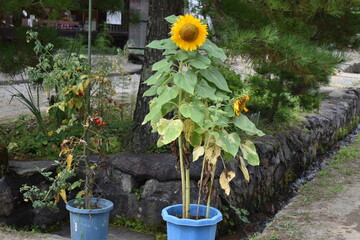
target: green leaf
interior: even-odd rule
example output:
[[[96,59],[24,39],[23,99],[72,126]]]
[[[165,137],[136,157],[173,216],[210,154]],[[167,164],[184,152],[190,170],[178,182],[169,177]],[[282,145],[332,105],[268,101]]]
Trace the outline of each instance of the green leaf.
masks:
[[[171,87],[167,86],[164,89],[161,93],[157,98],[157,99],[156,103],[161,106],[162,105],[177,97],[179,93],[179,88],[175,85]]]
[[[246,159],[250,165],[254,166],[258,166],[260,163],[259,157],[256,151],[256,148],[252,141],[247,140],[246,142],[241,144],[240,147],[241,150],[243,154],[244,159]]]
[[[226,101],[230,99],[230,98],[225,91],[219,90],[218,89],[215,93],[216,97],[224,101]]]
[[[188,51],[183,50],[179,50],[175,55],[175,59],[179,61],[183,61],[189,57]]]
[[[194,71],[192,70],[190,70],[185,73],[187,74],[176,73],[174,77],[174,83],[179,87],[183,89],[187,92],[191,94],[194,94],[195,87],[197,83],[197,77]]]
[[[143,82],[148,85],[152,85],[156,84],[160,85],[160,84],[165,78],[164,74],[161,72],[156,72],[155,74],[150,77],[145,81]]]
[[[200,73],[205,79],[214,84],[220,89],[229,92],[231,92],[224,77],[222,75],[216,68],[212,67],[209,67],[211,68],[205,70],[201,70]]]
[[[169,72],[171,68],[172,64],[172,62],[168,62],[168,60],[167,59],[163,59],[153,64],[152,69],[152,71],[165,72]]]
[[[162,40],[155,40],[148,44],[146,47],[151,48],[163,50],[166,49],[177,49],[177,47],[175,43],[170,39],[164,39]]]
[[[251,135],[264,136],[265,134],[260,130],[256,128],[255,124],[248,119],[245,115],[241,114],[240,116],[237,116],[233,118],[234,124],[235,126],[244,131],[245,131],[246,134]]]
[[[180,17],[178,17],[174,15],[171,15],[167,17],[166,16],[165,20],[170,23],[172,24],[176,22],[176,20]]]
[[[83,181],[79,180],[73,183],[72,184],[68,189],[68,190],[72,190],[76,188],[76,187],[80,187],[82,182]]]
[[[226,59],[227,57],[224,51],[213,43],[208,39],[204,42],[204,43],[201,48],[205,50],[208,54],[210,56],[217,58]]]
[[[192,119],[195,122],[201,126],[203,125],[204,117],[205,119],[206,110],[206,106],[200,101],[198,102],[196,102],[184,103],[180,105],[179,110],[180,112],[184,117]]]
[[[171,100],[177,97],[178,93],[178,88],[179,87],[175,86],[170,87],[166,86],[163,92],[157,97],[152,99],[150,103],[150,110],[148,114],[145,117],[143,121],[142,125],[151,120],[151,121],[153,125],[156,121],[154,120],[157,120],[164,116],[161,114],[163,113],[162,108],[163,105],[168,104],[175,105],[171,103],[168,102]]]
[[[167,144],[173,141],[177,138],[179,137],[182,132],[183,128],[183,124],[181,120],[177,119],[178,120],[170,120],[162,118],[158,123],[157,126],[158,132],[161,136],[161,140],[163,144]]]
[[[149,96],[153,96],[157,94],[157,92],[158,86],[152,86],[152,87],[148,89],[148,90],[144,92],[143,97]]]
[[[229,134],[225,131],[223,131],[219,133],[219,136],[217,140],[216,141],[216,145],[217,145],[223,149],[225,151],[229,153],[234,157],[238,153],[240,142],[240,138],[238,134],[234,132]]]
[[[190,61],[189,64],[194,67],[198,69],[206,69],[210,66],[211,62],[211,60],[205,56],[201,55],[202,54],[197,54],[194,60]]]
[[[212,100],[216,100],[217,98],[216,94],[215,96],[216,89],[208,84],[204,79],[201,79],[200,83],[197,84],[195,88],[195,92],[201,97],[204,98],[208,98]]]

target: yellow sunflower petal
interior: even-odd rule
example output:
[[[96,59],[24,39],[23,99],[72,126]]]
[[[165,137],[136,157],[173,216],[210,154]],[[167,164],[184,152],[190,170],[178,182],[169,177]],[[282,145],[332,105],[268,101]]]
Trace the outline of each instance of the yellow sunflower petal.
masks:
[[[195,50],[203,44],[206,40],[207,34],[208,36],[207,26],[201,23],[200,19],[194,17],[191,15],[187,14],[184,16],[180,16],[177,20],[173,25],[171,29],[171,40],[175,42],[178,47],[187,51]]]

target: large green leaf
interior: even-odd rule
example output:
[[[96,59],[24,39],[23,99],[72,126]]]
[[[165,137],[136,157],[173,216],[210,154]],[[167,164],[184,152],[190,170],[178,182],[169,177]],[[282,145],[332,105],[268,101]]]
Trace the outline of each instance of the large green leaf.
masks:
[[[175,105],[172,103],[164,103],[166,104],[162,105],[160,111],[159,108],[158,108],[154,110],[155,114],[154,115],[151,119],[151,124],[153,127],[152,132],[156,132],[157,131],[156,126],[157,122],[163,117],[174,109],[176,105]]]
[[[186,74],[177,73],[175,74],[174,79],[174,83],[179,87],[183,89],[187,92],[191,94],[194,94],[195,87],[197,83],[197,76],[194,71],[190,70],[185,73]]]
[[[181,120],[177,119],[178,120],[170,120],[162,118],[163,119],[160,119],[157,125],[158,132],[161,136],[161,140],[163,144],[167,144],[173,141],[179,137],[182,132],[183,128],[183,124]]]
[[[205,70],[205,69],[200,71],[200,73],[205,79],[214,84],[220,89],[229,92],[231,92],[224,77],[222,75],[216,68],[212,67],[209,67],[211,68]]]
[[[168,62],[168,60],[167,59],[163,59],[153,64],[152,69],[152,71],[165,72],[169,72],[172,65],[172,62]]]
[[[208,54],[208,55],[212,56],[216,58],[226,59],[227,57],[223,50],[217,46],[208,39],[204,42],[204,43],[201,48],[205,50]]]
[[[177,49],[177,47],[175,43],[170,39],[164,39],[162,40],[155,40],[148,44],[146,47],[151,48],[163,50],[164,49]]]
[[[189,62],[190,65],[198,69],[206,69],[210,66],[211,62],[211,60],[205,56],[201,55],[202,54],[197,54],[195,58]]]
[[[174,56],[176,60],[181,61],[183,61],[189,57],[189,55],[188,51],[182,50],[180,50],[176,52],[175,56]]]
[[[256,151],[256,148],[252,141],[247,140],[246,142],[241,144],[240,147],[241,150],[243,154],[244,159],[246,159],[250,165],[254,166],[258,166],[260,163],[259,157]]]
[[[244,131],[245,131],[246,134],[250,135],[254,135],[261,136],[265,135],[261,130],[257,129],[253,122],[250,121],[245,115],[241,114],[240,116],[237,116],[233,118],[233,119],[235,126]]]
[[[161,106],[162,105],[177,97],[179,92],[179,91],[178,87],[174,85],[174,86],[171,87],[167,86],[164,89],[158,97],[157,100],[157,104]]]
[[[161,72],[157,72],[154,74],[145,81],[144,82],[145,84],[150,85],[156,84],[156,83],[160,85],[160,83],[164,80],[166,75],[165,75]]]
[[[238,153],[239,149],[240,142],[240,138],[238,134],[234,132],[229,134],[225,131],[223,131],[219,133],[219,136],[216,141],[216,145],[217,145],[223,149],[225,151],[229,153],[234,157]]]
[[[203,79],[196,85],[195,90],[195,91],[200,97],[204,98],[208,98],[212,100],[216,100],[217,98],[216,94],[215,96],[216,88],[211,86]]]
[[[222,101],[226,101],[230,99],[230,98],[227,94],[227,92],[223,91],[218,89],[215,93],[215,94],[217,97],[218,98],[224,100]]]
[[[206,106],[200,101],[198,102],[196,102],[184,103],[180,105],[179,110],[180,112],[184,117],[192,119],[195,122],[201,126],[203,125],[204,117],[205,119],[206,110]]]

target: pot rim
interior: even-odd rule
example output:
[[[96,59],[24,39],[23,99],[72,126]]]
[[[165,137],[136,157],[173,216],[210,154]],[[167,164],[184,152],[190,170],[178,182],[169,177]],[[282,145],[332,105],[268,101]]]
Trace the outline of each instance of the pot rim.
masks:
[[[216,224],[222,220],[222,213],[217,209],[213,207],[210,207],[210,214],[212,217],[205,219],[199,219],[197,220],[193,219],[179,218],[168,213],[169,210],[175,208],[182,208],[182,204],[175,204],[177,205],[172,205],[167,207],[162,210],[162,216],[165,221],[170,222],[174,224],[180,225],[201,226],[215,225]],[[199,205],[195,204],[190,204],[190,209],[196,208]],[[205,210],[206,210],[206,206],[204,205],[200,205],[200,209]]]
[[[102,208],[96,209],[80,209],[76,207],[73,206],[77,204],[78,203],[73,203],[77,200],[80,200],[78,199],[73,199],[67,202],[66,205],[66,209],[71,212],[73,213],[88,214],[99,214],[109,212],[113,209],[113,203],[109,200],[101,198],[91,198],[91,203],[94,203],[99,202],[96,204]]]

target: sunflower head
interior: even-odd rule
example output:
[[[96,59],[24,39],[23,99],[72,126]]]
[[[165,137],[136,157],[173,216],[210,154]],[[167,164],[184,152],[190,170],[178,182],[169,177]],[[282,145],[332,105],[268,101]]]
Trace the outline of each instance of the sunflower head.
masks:
[[[171,40],[175,42],[177,46],[184,50],[189,51],[195,50],[202,45],[205,41],[208,34],[207,25],[202,24],[199,19],[192,16],[192,15],[187,14],[184,16],[181,15],[173,25],[171,29]]]
[[[247,112],[248,110],[245,106],[246,102],[250,99],[248,94],[246,94],[241,98],[237,99],[234,103],[234,110],[236,115],[240,117],[241,111],[243,111],[243,110]]]

